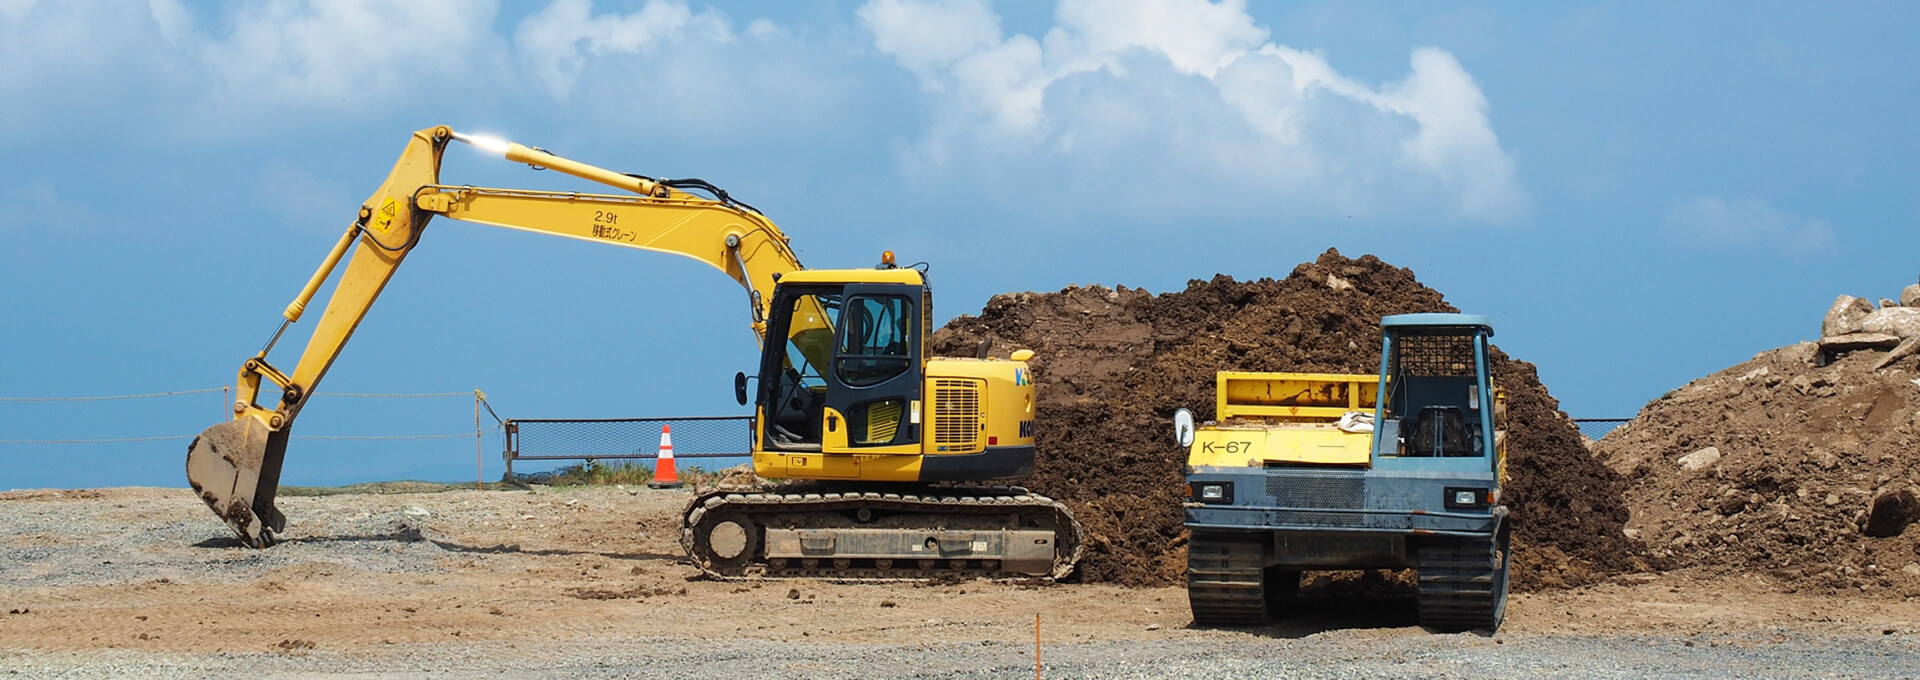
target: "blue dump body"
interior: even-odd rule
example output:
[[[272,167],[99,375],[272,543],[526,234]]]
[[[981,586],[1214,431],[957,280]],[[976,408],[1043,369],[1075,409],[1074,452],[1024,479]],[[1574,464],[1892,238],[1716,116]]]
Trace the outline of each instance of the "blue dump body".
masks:
[[[1220,421],[1199,427],[1189,458],[1186,525],[1190,530],[1189,592],[1197,623],[1255,626],[1281,616],[1303,569],[1415,568],[1420,574],[1421,623],[1437,630],[1496,629],[1504,612],[1507,564],[1506,508],[1498,503],[1505,458],[1499,423],[1505,399],[1491,384],[1487,357],[1492,329],[1485,317],[1460,314],[1416,314],[1385,317],[1381,369],[1373,403],[1327,407],[1330,386],[1307,390],[1300,385],[1356,376],[1270,374],[1273,391],[1245,384],[1253,374],[1239,374],[1230,395],[1223,376]],[[1262,416],[1240,417],[1236,408],[1259,400]],[[1228,453],[1224,442],[1253,442]],[[1290,411],[1276,411],[1272,404],[1299,404]]]

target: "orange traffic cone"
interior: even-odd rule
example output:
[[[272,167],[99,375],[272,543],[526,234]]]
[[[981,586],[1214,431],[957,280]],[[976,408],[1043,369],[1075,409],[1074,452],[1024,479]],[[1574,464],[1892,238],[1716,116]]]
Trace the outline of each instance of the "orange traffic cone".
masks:
[[[670,425],[663,425],[655,471],[652,480],[647,484],[651,488],[659,489],[680,488],[684,485],[677,479],[670,433]]]

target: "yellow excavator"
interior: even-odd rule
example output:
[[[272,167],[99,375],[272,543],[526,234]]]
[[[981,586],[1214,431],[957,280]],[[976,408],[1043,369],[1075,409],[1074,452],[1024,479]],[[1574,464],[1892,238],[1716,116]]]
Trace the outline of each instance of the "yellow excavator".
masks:
[[[891,580],[957,576],[1067,576],[1079,558],[1081,528],[1064,505],[1019,487],[986,485],[1027,476],[1034,467],[1034,389],[1026,362],[1032,351],[1016,350],[1009,359],[928,357],[932,298],[926,268],[896,266],[890,251],[874,269],[808,270],[801,265],[780,229],[756,210],[702,179],[660,179],[611,171],[491,137],[459,134],[445,126],[416,131],[395,166],[284,313],[278,331],[239,371],[232,419],[205,429],[188,448],[187,475],[194,491],[252,548],[270,547],[287,523],[274,502],[292,424],[350,337],[434,216],[690,257],[719,269],[747,289],[752,327],[762,348],[753,390],[744,371],[733,378],[736,398],[755,404],[753,466],[758,476],[787,482],[770,488],[725,488],[696,493],[683,516],[682,542],[694,564],[717,578],[808,577]],[[618,195],[451,186],[440,181],[442,154],[456,140],[537,168],[556,171],[625,191]],[[347,262],[303,353],[291,373],[274,368],[267,355],[343,260]],[[281,392],[272,407],[258,404],[263,378]]]

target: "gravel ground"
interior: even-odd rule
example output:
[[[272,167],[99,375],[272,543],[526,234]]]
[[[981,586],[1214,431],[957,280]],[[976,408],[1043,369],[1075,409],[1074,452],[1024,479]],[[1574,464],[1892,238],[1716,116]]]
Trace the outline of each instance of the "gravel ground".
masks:
[[[1629,678],[1911,678],[1920,675],[1920,647],[1911,639],[1796,637],[1778,643],[1781,633],[1695,638],[1650,637],[1502,636],[1498,642],[1479,636],[1413,634],[1382,639],[1344,639],[1339,634],[1280,640],[1251,635],[1215,634],[1204,640],[1060,644],[1041,648],[1044,678],[1424,678],[1447,677]],[[375,656],[331,652],[191,655],[150,654],[121,650],[77,653],[0,652],[7,677],[46,678],[293,677],[327,674],[366,677],[492,678],[507,672],[518,678],[732,678],[778,676],[822,678],[1028,678],[1035,672],[1033,643],[990,642],[897,646],[801,643],[763,640],[712,641],[658,638],[599,644],[545,643],[432,646]]]
[[[745,583],[706,581],[678,555],[674,520],[688,493],[597,488],[347,495],[282,499],[289,522],[288,541],[264,552],[242,548],[190,493],[177,489],[121,489],[0,493],[0,677],[361,677],[1024,678],[1034,674],[1034,619],[1041,618],[1042,678],[1807,677],[1920,677],[1920,603],[1851,591],[1791,592],[1757,577],[1644,573],[1584,589],[1515,595],[1499,635],[1434,635],[1415,626],[1409,600],[1390,594],[1309,596],[1299,617],[1251,631],[1192,629],[1181,588],[1131,589],[1099,584],[842,584],[805,580]]]

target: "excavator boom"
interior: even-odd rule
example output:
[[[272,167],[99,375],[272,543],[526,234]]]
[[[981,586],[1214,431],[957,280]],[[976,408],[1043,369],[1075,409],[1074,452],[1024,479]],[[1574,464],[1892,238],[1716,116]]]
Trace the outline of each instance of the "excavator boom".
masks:
[[[624,174],[562,158],[531,147],[460,135],[443,126],[416,131],[381,187],[361,207],[358,214],[283,315],[284,321],[266,345],[240,368],[233,419],[207,428],[190,444],[186,467],[191,488],[252,547],[266,547],[284,527],[284,518],[273,504],[292,422],[392,276],[419,241],[429,221],[435,216],[691,257],[721,270],[748,290],[753,331],[762,336],[775,278],[803,268],[778,227],[756,212],[725,198],[710,199],[673,189],[671,182]],[[443,153],[450,141],[462,141],[503,155],[506,159],[573,175],[632,193],[613,195],[495,189],[442,185],[439,181]],[[344,260],[346,266],[300,359],[289,374],[268,363],[268,354],[289,326],[301,319],[309,302]],[[263,378],[280,388],[279,403],[264,407],[257,402]]]

